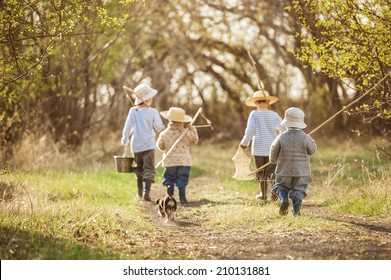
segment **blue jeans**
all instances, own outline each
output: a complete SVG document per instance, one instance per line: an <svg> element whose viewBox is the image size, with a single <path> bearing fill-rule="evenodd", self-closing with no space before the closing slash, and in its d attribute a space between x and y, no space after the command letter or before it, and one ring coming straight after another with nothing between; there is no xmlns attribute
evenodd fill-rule
<svg viewBox="0 0 391 280"><path fill-rule="evenodd" d="M172 188L175 184L178 188L184 188L188 185L190 173L190 166L175 166L171 167L167 167L164 172L163 175L163 179L164 177L162 184L165 186L172 186Z"/></svg>
<svg viewBox="0 0 391 280"><path fill-rule="evenodd" d="M272 187L272 192L279 196L281 201L288 201L288 197L292 199L293 205L293 215L300 215L300 210L302 201L306 196L306 191L309 181L309 177L305 176L301 177L297 177L285 176L276 175L275 185Z"/></svg>

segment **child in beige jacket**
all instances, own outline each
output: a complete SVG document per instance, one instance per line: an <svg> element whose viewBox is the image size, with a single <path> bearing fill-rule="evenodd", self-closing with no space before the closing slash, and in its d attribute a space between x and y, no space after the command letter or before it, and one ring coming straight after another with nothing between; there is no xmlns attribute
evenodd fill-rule
<svg viewBox="0 0 391 280"><path fill-rule="evenodd" d="M162 165L165 169L163 176L163 180L162 184L167 187L167 193L172 196L174 195L174 185L178 186L179 196L179 201L183 204L187 202L186 195L186 186L188 185L190 173L190 169L192 164L190 152L190 145L198 143L198 134L196 128L190 124L187 126L188 130L184 136L176 145L170 153L166 155L166 154L181 135L186 130L183 124L186 122L190 122L192 118L190 116L186 115L183 109L176 107L171 107L168 111L164 111L160 113L164 118L169 120L168 128L161 132L157 140L157 148L163 152L164 152L163 157L164 159Z"/></svg>

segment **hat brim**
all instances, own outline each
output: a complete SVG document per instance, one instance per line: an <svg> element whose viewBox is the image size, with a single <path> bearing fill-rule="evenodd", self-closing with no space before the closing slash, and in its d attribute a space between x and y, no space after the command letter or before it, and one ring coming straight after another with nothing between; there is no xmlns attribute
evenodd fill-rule
<svg viewBox="0 0 391 280"><path fill-rule="evenodd" d="M306 128L307 126L304 122L300 121L292 121L284 119L283 119L281 123L280 124L280 125L288 127L296 127L302 129Z"/></svg>
<svg viewBox="0 0 391 280"><path fill-rule="evenodd" d="M278 98L274 96L269 96L267 97L248 97L245 102L246 105L250 107L254 107L258 106L254 103L257 101L261 101L268 100L270 105L276 103L278 100Z"/></svg>
<svg viewBox="0 0 391 280"><path fill-rule="evenodd" d="M157 90L153 89L149 91L149 93L144 96L143 95L143 99L140 99L137 95L135 101L135 105L138 105L154 97L158 92Z"/></svg>
<svg viewBox="0 0 391 280"><path fill-rule="evenodd" d="M161 116L166 119L171 121L178 122L191 122L192 118L191 116L185 114L183 117L183 119L175 118L169 118L168 116L168 112L170 111L166 110L168 111L164 111L160 112Z"/></svg>

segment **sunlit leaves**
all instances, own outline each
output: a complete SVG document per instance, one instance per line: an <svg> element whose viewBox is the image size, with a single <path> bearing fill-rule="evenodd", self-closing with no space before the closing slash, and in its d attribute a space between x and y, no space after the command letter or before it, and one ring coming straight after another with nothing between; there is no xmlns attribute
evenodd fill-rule
<svg viewBox="0 0 391 280"><path fill-rule="evenodd" d="M391 69L391 54L390 50L391 34L391 6L389 1L377 0L356 0L352 1L338 0L294 0L293 5L305 30L300 36L303 47L296 54L298 58L309 63L313 69L317 69L331 77L349 78L355 81L356 90L364 90L369 88L386 75ZM378 89L368 105L362 105L358 110L362 112L370 112L376 117L389 119L389 106L384 100L389 96L390 84L389 80Z"/></svg>
<svg viewBox="0 0 391 280"><path fill-rule="evenodd" d="M374 73L378 71L382 65L391 66L391 56L388 51L391 38L390 26L391 20L389 9L384 1L341 1L309 0L307 1L294 1L296 9L300 14L301 20L305 23L310 22L311 18L316 20L310 25L305 26L313 32L303 37L303 42L308 42L302 49L301 59L305 59L315 66L321 66L325 72L332 76L339 76L339 73L345 73L349 76L354 75L359 75L368 72L368 65L372 68ZM344 68L343 72L338 68Z"/></svg>
<svg viewBox="0 0 391 280"><path fill-rule="evenodd" d="M18 141L23 130L37 122L31 120L29 114L40 114L41 121L45 118L45 114L49 113L44 104L55 96L62 97L59 88L64 87L64 83L72 79L71 75L78 65L72 65L72 63L78 63L84 67L88 49L94 44L91 39L94 35L94 40L98 40L100 34L105 34L104 40L110 40L121 27L126 16L123 12L114 13L122 9L117 5L117 9L113 12L107 8L113 1L87 0L56 0L52 1L32 0L19 1L15 0L2 1L0 13L0 110L1 114L0 125L0 139L7 139L8 146ZM70 74L65 75L64 62L69 59ZM84 51L84 57L78 62L76 58ZM75 83L83 83L76 73ZM65 89L65 94L73 92ZM42 126L42 121L37 124ZM52 90L56 93L51 95Z"/></svg>

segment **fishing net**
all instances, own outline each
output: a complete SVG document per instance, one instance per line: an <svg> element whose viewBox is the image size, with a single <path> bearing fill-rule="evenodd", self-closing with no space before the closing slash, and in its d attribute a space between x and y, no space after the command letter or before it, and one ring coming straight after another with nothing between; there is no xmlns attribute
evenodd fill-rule
<svg viewBox="0 0 391 280"><path fill-rule="evenodd" d="M235 165L235 173L232 178L239 180L251 180L255 179L255 175L253 174L249 174L251 173L250 166L252 160L251 156L248 155L239 145L237 150L235 154L232 158L233 161Z"/></svg>

